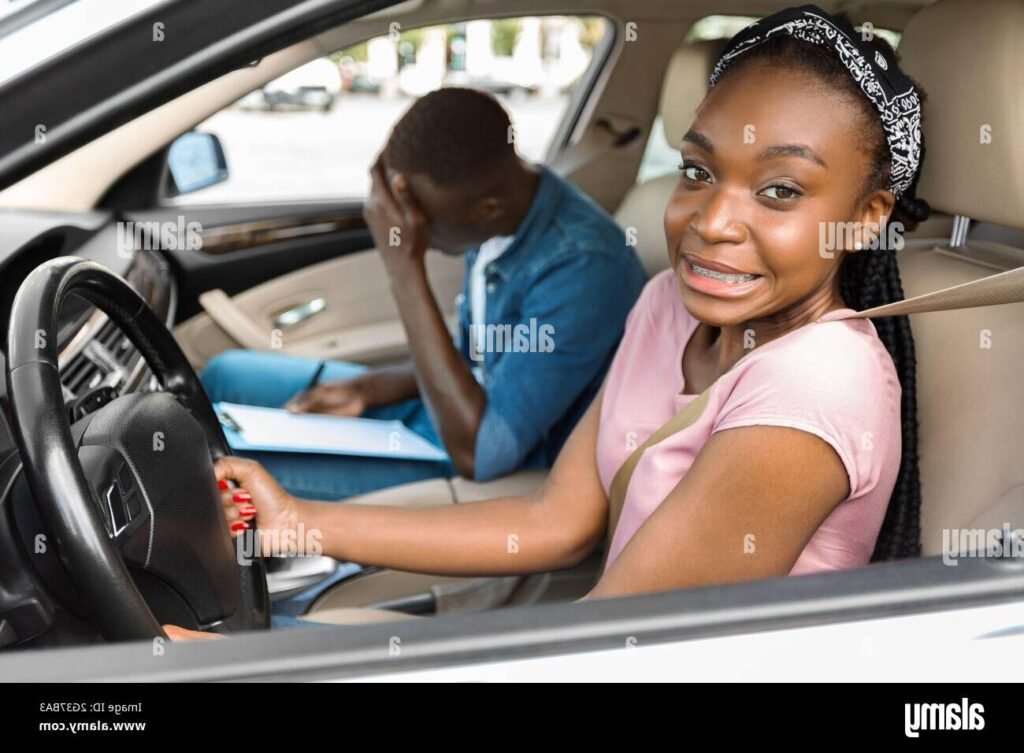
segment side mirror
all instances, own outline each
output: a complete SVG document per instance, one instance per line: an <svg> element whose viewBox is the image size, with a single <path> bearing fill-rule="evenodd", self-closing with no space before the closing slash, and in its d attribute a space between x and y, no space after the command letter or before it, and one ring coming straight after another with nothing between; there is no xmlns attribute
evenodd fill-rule
<svg viewBox="0 0 1024 753"><path fill-rule="evenodd" d="M165 194L168 198L190 193L227 181L228 171L225 155L219 138L215 134L191 131L178 137L168 148Z"/></svg>

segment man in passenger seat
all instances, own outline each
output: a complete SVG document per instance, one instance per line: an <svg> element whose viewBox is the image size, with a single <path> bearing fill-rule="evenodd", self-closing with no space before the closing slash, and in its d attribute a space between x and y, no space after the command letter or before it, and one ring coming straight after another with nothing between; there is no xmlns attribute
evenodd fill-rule
<svg viewBox="0 0 1024 753"><path fill-rule="evenodd" d="M625 319L646 281L640 262L613 219L578 189L542 165L528 164L517 155L509 116L494 97L468 88L444 88L417 100L395 126L371 174L372 188L363 213L387 272L413 357L404 365L370 370L347 362L327 362L320 385L304 391L320 362L313 359L263 352L230 350L212 359L200 377L212 400L287 408L297 411L398 420L448 452L444 462L289 453L251 452L290 493L310 499L336 499L412 481L458 475L483 482L522 468L548 468L601 384L623 330ZM465 280L457 301L458 333L454 343L426 278L424 259L427 248L465 257Z"/></svg>

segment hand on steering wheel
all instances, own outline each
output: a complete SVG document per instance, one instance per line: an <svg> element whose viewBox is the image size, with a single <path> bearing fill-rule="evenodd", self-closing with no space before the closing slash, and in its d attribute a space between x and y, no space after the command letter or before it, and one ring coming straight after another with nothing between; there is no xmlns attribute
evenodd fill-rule
<svg viewBox="0 0 1024 753"><path fill-rule="evenodd" d="M299 501L283 489L259 462L239 457L227 456L217 459L214 468L221 493L222 506L232 537L237 537L254 524L258 526L256 532L259 539L263 556L282 556L289 553L275 550L276 542L295 539L298 533ZM228 480L238 483L237 488L229 487Z"/></svg>

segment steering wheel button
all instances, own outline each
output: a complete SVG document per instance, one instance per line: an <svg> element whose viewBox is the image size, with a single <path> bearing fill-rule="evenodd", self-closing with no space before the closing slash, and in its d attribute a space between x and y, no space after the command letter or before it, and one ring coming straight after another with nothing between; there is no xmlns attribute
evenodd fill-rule
<svg viewBox="0 0 1024 753"><path fill-rule="evenodd" d="M123 494L127 495L129 491L133 489L135 485L133 476L127 464L123 464L117 472L117 482Z"/></svg>
<svg viewBox="0 0 1024 753"><path fill-rule="evenodd" d="M133 520L141 514L142 508L139 492L133 488L124 498L125 503L127 508L130 520Z"/></svg>
<svg viewBox="0 0 1024 753"><path fill-rule="evenodd" d="M118 535L122 531L129 521L128 511L123 497L116 483L110 487L107 493L107 501L113 524L113 529L114 535Z"/></svg>

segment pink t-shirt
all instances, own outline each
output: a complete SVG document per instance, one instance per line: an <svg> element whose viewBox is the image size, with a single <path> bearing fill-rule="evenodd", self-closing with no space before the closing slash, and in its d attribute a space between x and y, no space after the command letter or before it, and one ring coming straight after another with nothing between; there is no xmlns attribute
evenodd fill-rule
<svg viewBox="0 0 1024 753"><path fill-rule="evenodd" d="M610 565L645 521L685 475L707 440L716 431L750 425L788 426L812 433L832 445L848 472L850 493L818 527L789 574L862 566L869 562L897 476L901 456L900 386L894 364L869 319L833 320L853 310L843 309L830 312L814 322L752 349L712 386L707 405L693 424L646 450L633 472L606 562ZM598 471L607 495L615 474L634 449L697 396L683 393L682 355L699 322L684 308L675 272L667 269L650 280L628 318L625 333L605 382L597 444Z"/></svg>

